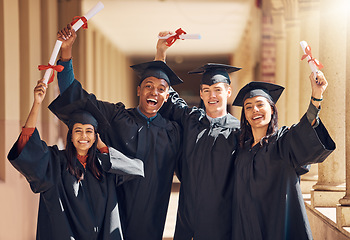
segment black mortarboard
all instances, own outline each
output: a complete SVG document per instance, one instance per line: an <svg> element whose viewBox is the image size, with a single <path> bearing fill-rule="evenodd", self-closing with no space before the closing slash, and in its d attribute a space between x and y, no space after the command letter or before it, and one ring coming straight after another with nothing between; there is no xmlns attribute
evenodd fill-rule
<svg viewBox="0 0 350 240"><path fill-rule="evenodd" d="M242 68L234 67L229 65L212 63L207 63L207 64L189 72L187 73L192 74L203 74L201 82L201 84L205 84L210 86L213 84L217 83L222 82L230 84L231 82L230 78L229 77L229 73L231 73L239 70Z"/></svg>
<svg viewBox="0 0 350 240"><path fill-rule="evenodd" d="M93 125L96 129L98 131L104 130L108 128L109 124L107 120L97 107L88 99L84 99L77 102L60 108L56 108L54 103L55 101L50 104L48 108L64 123L71 129L75 123L89 124Z"/></svg>
<svg viewBox="0 0 350 240"><path fill-rule="evenodd" d="M251 82L247 84L238 92L238 93L232 105L237 106L243 106L244 102L247 98L251 98L257 96L262 96L267 98L271 100L275 103L276 103L282 93L284 89L285 88L281 86L276 84L264 82Z"/></svg>
<svg viewBox="0 0 350 240"><path fill-rule="evenodd" d="M160 79L164 79L169 85L170 86L182 83L183 82L173 71L165 62L161 61L150 61L152 62L147 62L130 66L136 73L140 78L140 81L139 86L142 82L142 81L148 77L154 77Z"/></svg>

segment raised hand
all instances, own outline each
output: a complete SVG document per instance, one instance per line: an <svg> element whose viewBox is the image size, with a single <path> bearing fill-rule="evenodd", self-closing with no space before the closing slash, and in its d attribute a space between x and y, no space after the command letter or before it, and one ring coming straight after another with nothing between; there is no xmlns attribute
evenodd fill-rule
<svg viewBox="0 0 350 240"><path fill-rule="evenodd" d="M311 83L312 91L312 103L317 107L319 107L320 103L321 102L323 98L323 94L326 89L328 85L328 83L323 73L324 72L319 71L318 70L316 79L315 80L314 75L312 72L309 77Z"/></svg>
<svg viewBox="0 0 350 240"><path fill-rule="evenodd" d="M153 60L165 61L166 57L166 52L169 47L167 44L166 39L158 39L156 47L156 52L155 59ZM167 31L163 31L158 34L161 37L163 37L169 34L174 34L173 32Z"/></svg>
<svg viewBox="0 0 350 240"><path fill-rule="evenodd" d="M41 104L44 99L46 95L46 91L48 86L47 84L43 83L43 79L42 79L38 81L36 87L34 89L34 103L39 104Z"/></svg>
<svg viewBox="0 0 350 240"><path fill-rule="evenodd" d="M57 39L61 41L62 41L61 52L61 59L63 60L67 60L71 59L72 55L72 47L75 40L77 36L75 31L72 28L70 24L68 24L67 27L63 28L63 29L57 32Z"/></svg>

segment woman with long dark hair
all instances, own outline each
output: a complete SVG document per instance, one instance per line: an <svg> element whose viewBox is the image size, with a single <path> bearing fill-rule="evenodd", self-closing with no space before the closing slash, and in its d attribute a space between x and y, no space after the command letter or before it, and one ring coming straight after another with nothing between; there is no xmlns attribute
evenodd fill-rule
<svg viewBox="0 0 350 240"><path fill-rule="evenodd" d="M69 240L73 239L96 240L123 239L116 191L116 187L125 176L128 180L133 176L143 176L143 162L137 159L130 159L113 149L108 147L99 139L97 130L103 126L104 120L97 110L87 103L80 109L67 109L66 114L58 116L69 128L67 136L67 145L65 150L59 150L57 146L48 146L42 141L36 128L36 123L40 107L46 93L47 85L39 81L34 90L34 103L20 136L8 154L8 158L13 166L27 178L33 193L40 193L40 198L37 227L37 239Z"/></svg>
<svg viewBox="0 0 350 240"><path fill-rule="evenodd" d="M278 122L276 103L284 88L276 84L260 82L250 82L240 90L233 104L242 107L241 124L240 147L236 156L234 176L233 215L232 239L249 240L277 240L290 239L297 240L312 239L312 235L308 221L299 183L300 174L306 171L303 166L313 163L322 163L335 148L335 144L328 133L318 116L323 95L328 84L322 72L318 72L316 81L310 74L312 90L311 101L307 111L298 124L278 129L277 120Z"/></svg>

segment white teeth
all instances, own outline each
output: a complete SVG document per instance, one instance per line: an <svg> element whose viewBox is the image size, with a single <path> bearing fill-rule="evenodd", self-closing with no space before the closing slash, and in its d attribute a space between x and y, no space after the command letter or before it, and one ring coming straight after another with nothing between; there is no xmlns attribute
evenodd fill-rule
<svg viewBox="0 0 350 240"><path fill-rule="evenodd" d="M208 103L213 104L218 103L216 101L214 102L210 102Z"/></svg>
<svg viewBox="0 0 350 240"><path fill-rule="evenodd" d="M261 116L257 116L252 119L254 120L260 118L261 118Z"/></svg>
<svg viewBox="0 0 350 240"><path fill-rule="evenodd" d="M88 141L79 141L79 143L84 143L82 144L87 143L88 143Z"/></svg>
<svg viewBox="0 0 350 240"><path fill-rule="evenodd" d="M157 103L157 100L153 99L147 99L147 101L151 101Z"/></svg>

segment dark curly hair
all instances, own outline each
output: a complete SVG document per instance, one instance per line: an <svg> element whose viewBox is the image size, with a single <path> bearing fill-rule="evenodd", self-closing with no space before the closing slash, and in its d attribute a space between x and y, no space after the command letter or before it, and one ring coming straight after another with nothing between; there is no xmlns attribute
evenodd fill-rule
<svg viewBox="0 0 350 240"><path fill-rule="evenodd" d="M265 136L262 140L261 142L263 143L267 143L271 136L278 131L278 115L277 108L274 102L270 99L266 98L271 107L273 112L271 116L271 120L269 123L267 131ZM244 109L244 107L242 107L241 116L241 121L240 119L241 125L241 132L239 142L240 143L240 147L243 148L245 141L253 137L251 127L248 121L245 116Z"/></svg>

